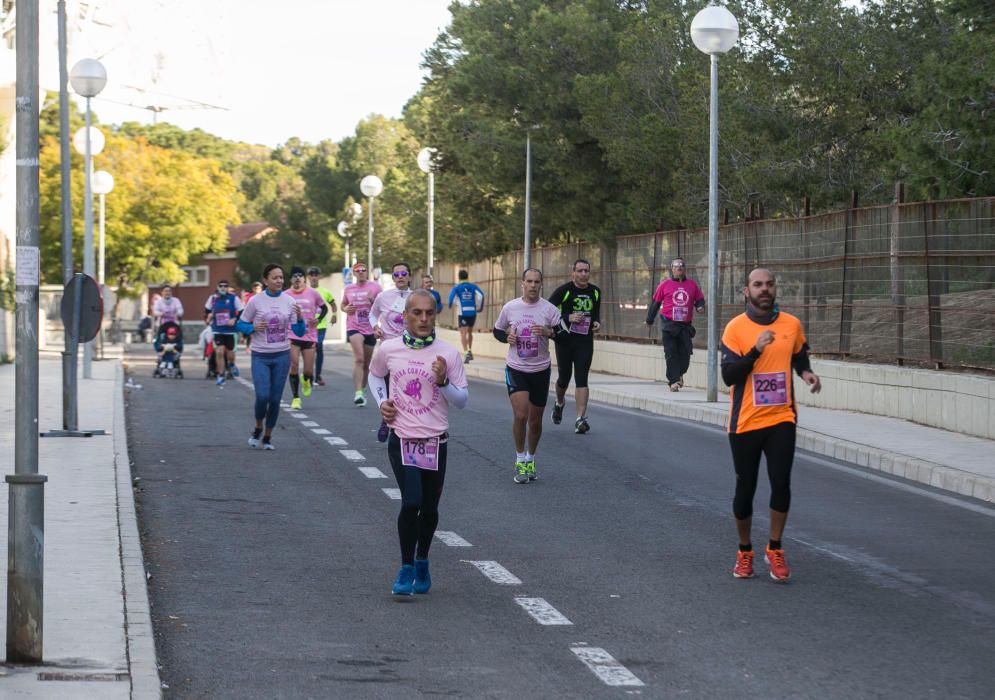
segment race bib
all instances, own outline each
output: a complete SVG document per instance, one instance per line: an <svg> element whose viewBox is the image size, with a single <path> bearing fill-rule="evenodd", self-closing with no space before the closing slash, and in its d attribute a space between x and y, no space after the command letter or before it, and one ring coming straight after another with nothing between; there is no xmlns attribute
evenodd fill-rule
<svg viewBox="0 0 995 700"><path fill-rule="evenodd" d="M287 325L277 318L269 321L266 330L266 342L272 344L281 344L287 342L288 332Z"/></svg>
<svg viewBox="0 0 995 700"><path fill-rule="evenodd" d="M517 340L516 344L517 352L519 358L530 358L537 357L539 353L539 338L531 335L531 329L527 329L522 333L528 333L528 335L520 335Z"/></svg>
<svg viewBox="0 0 995 700"><path fill-rule="evenodd" d="M356 315L358 320L362 323L367 323L369 319L370 311L368 308L365 308L357 310Z"/></svg>
<svg viewBox="0 0 995 700"><path fill-rule="evenodd" d="M688 307L684 306L674 306L672 309L672 320L676 322L686 322L689 316L689 312Z"/></svg>
<svg viewBox="0 0 995 700"><path fill-rule="evenodd" d="M220 326L226 326L231 317L230 313L226 311L217 311L214 315L214 321L215 325Z"/></svg>
<svg viewBox="0 0 995 700"><path fill-rule="evenodd" d="M400 438L401 448L402 464L406 466L412 466L422 469L434 471L438 471L439 436L429 438Z"/></svg>
<svg viewBox="0 0 995 700"><path fill-rule="evenodd" d="M753 390L753 401L754 407L784 405L788 403L786 374L782 372L752 374Z"/></svg>
<svg viewBox="0 0 995 700"><path fill-rule="evenodd" d="M591 317L585 314L580 322L571 322L569 329L571 333L586 335L589 333L591 326Z"/></svg>

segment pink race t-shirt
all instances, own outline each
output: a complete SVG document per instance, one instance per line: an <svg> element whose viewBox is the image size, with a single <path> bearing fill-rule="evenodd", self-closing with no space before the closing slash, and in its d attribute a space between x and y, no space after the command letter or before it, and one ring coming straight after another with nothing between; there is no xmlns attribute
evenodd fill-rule
<svg viewBox="0 0 995 700"><path fill-rule="evenodd" d="M317 342L317 335L316 318L321 308L325 303L323 299L315 289L306 286L299 293L292 289L285 290L284 294L288 294L293 301L301 308L301 315L306 324L306 333L299 337L291 331L290 338L310 342Z"/></svg>
<svg viewBox="0 0 995 700"><path fill-rule="evenodd" d="M265 292L253 296L243 310L240 320L254 324L259 319L265 319L268 325L264 331L255 330L252 335L251 347L253 352L266 353L274 353L289 350L291 333L290 325L297 320L293 311L294 299L285 292L274 297Z"/></svg>
<svg viewBox="0 0 995 700"><path fill-rule="evenodd" d="M509 367L520 371L532 373L544 370L550 366L549 339L545 336L532 336L531 326L536 325L552 327L560 324L561 318L560 310L541 296L535 303L529 304L520 297L505 304L500 313L494 327L509 332L514 331L518 338L516 345L509 345L506 362Z"/></svg>
<svg viewBox="0 0 995 700"><path fill-rule="evenodd" d="M343 292L343 301L356 307L355 312L346 315L346 325L347 331L357 331L365 335L373 335L373 330L369 321L370 309L374 300L382 291L380 285L374 282L368 281L364 285L355 284L347 285Z"/></svg>
<svg viewBox="0 0 995 700"><path fill-rule="evenodd" d="M404 310L407 299L413 291L409 289L402 291L395 288L383 292L375 299L370 312L372 317L376 319L383 333L383 340L387 340L401 336L404 330Z"/></svg>
<svg viewBox="0 0 995 700"><path fill-rule="evenodd" d="M467 383L462 358L455 347L441 340L436 340L428 347L417 349L407 347L401 337L383 341L374 355L370 367L371 374L378 377L390 376L390 399L398 410L397 415L391 426L395 433L402 438L423 438L439 436L448 430L448 402L436 382L432 364L441 356L446 362L449 381L458 388L467 388Z"/></svg>
<svg viewBox="0 0 995 700"><path fill-rule="evenodd" d="M695 305L704 300L704 296L697 285L693 280L687 279L680 281L668 278L659 285L653 296L653 300L661 303L661 316L672 321L683 323L691 323Z"/></svg>

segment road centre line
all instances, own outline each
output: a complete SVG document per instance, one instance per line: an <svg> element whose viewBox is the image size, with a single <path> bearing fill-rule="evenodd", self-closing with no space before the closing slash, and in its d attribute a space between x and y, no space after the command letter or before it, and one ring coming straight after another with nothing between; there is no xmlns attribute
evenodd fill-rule
<svg viewBox="0 0 995 700"><path fill-rule="evenodd" d="M452 547L472 547L473 545L466 540L455 533L450 531L440 531L436 530L435 536L446 545Z"/></svg>
<svg viewBox="0 0 995 700"><path fill-rule="evenodd" d="M520 606L541 625L572 625L573 623L544 599L533 597L515 597L515 602Z"/></svg>
<svg viewBox="0 0 995 700"><path fill-rule="evenodd" d="M641 687L645 685L642 681L616 660L605 649L583 645L576 645L571 647L571 651L605 684L611 686L618 686Z"/></svg>
<svg viewBox="0 0 995 700"><path fill-rule="evenodd" d="M364 474L367 478L374 479L387 478L387 476L376 467L358 467L359 471Z"/></svg>
<svg viewBox="0 0 995 700"><path fill-rule="evenodd" d="M392 500L401 500L401 496L400 489L396 488L383 488L382 491Z"/></svg>
<svg viewBox="0 0 995 700"><path fill-rule="evenodd" d="M349 449L351 450L339 450L342 455L347 459L351 461L365 461L365 457L358 451Z"/></svg>
<svg viewBox="0 0 995 700"><path fill-rule="evenodd" d="M319 435L331 435L331 432L329 430L322 428L311 428L312 432Z"/></svg>
<svg viewBox="0 0 995 700"><path fill-rule="evenodd" d="M319 427L319 423L318 423L314 421L306 420L308 421L302 421L300 426L305 427L312 428Z"/></svg>
<svg viewBox="0 0 995 700"><path fill-rule="evenodd" d="M505 568L495 561L478 561L462 560L472 565L493 582L502 585L521 585L522 581Z"/></svg>
<svg viewBox="0 0 995 700"><path fill-rule="evenodd" d="M291 413L290 415L295 418L300 419L306 419L309 417L305 414L301 413Z"/></svg>
<svg viewBox="0 0 995 700"><path fill-rule="evenodd" d="M335 446L343 446L348 444L344 439L339 437L332 436L330 437L324 437L325 441L330 445Z"/></svg>

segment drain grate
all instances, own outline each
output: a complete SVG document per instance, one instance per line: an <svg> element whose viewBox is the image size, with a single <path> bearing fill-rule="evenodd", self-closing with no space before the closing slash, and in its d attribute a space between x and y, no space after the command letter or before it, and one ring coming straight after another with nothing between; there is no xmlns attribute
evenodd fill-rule
<svg viewBox="0 0 995 700"><path fill-rule="evenodd" d="M128 681L130 676L127 672L112 673L104 672L95 672L91 673L81 672L76 673L72 672L40 672L37 676L39 681L89 682L105 682Z"/></svg>

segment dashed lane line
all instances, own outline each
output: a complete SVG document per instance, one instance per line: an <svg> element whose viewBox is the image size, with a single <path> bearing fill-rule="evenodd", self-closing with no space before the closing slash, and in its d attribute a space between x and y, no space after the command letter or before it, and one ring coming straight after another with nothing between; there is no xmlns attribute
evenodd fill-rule
<svg viewBox="0 0 995 700"><path fill-rule="evenodd" d="M472 547L473 545L469 542L454 532L448 531L436 531L435 536L446 545L452 547Z"/></svg>
<svg viewBox="0 0 995 700"><path fill-rule="evenodd" d="M343 457L351 461L365 461L365 457L358 451L349 449L351 450L339 450Z"/></svg>
<svg viewBox="0 0 995 700"><path fill-rule="evenodd" d="M401 496L400 489L396 488L383 488L382 491L392 500L401 500Z"/></svg>
<svg viewBox="0 0 995 700"><path fill-rule="evenodd" d="M293 418L302 419L306 419L309 417L305 414L301 413L292 413L290 414Z"/></svg>
<svg viewBox="0 0 995 700"><path fill-rule="evenodd" d="M336 436L332 436L330 437L326 437L324 438L327 443L332 446L344 446L348 444L344 439Z"/></svg>
<svg viewBox="0 0 995 700"><path fill-rule="evenodd" d="M303 427L314 428L319 427L319 423L315 422L315 421L306 420L301 422L301 426Z"/></svg>
<svg viewBox="0 0 995 700"><path fill-rule="evenodd" d="M533 597L515 597L515 602L520 606L534 619L541 625L572 625L573 623L544 599Z"/></svg>
<svg viewBox="0 0 995 700"><path fill-rule="evenodd" d="M318 435L331 435L331 431L324 428L311 428L312 432Z"/></svg>
<svg viewBox="0 0 995 700"><path fill-rule="evenodd" d="M571 646L571 651L606 685L617 687L641 687L645 685L642 681L621 664L605 650L601 648L582 645Z"/></svg>
<svg viewBox="0 0 995 700"><path fill-rule="evenodd" d="M374 479L384 479L389 478L381 471L375 467L358 467L359 471L364 474L367 478Z"/></svg>
<svg viewBox="0 0 995 700"><path fill-rule="evenodd" d="M493 582L502 585L521 585L522 581L508 570L495 561L478 561L462 560L472 565Z"/></svg>

